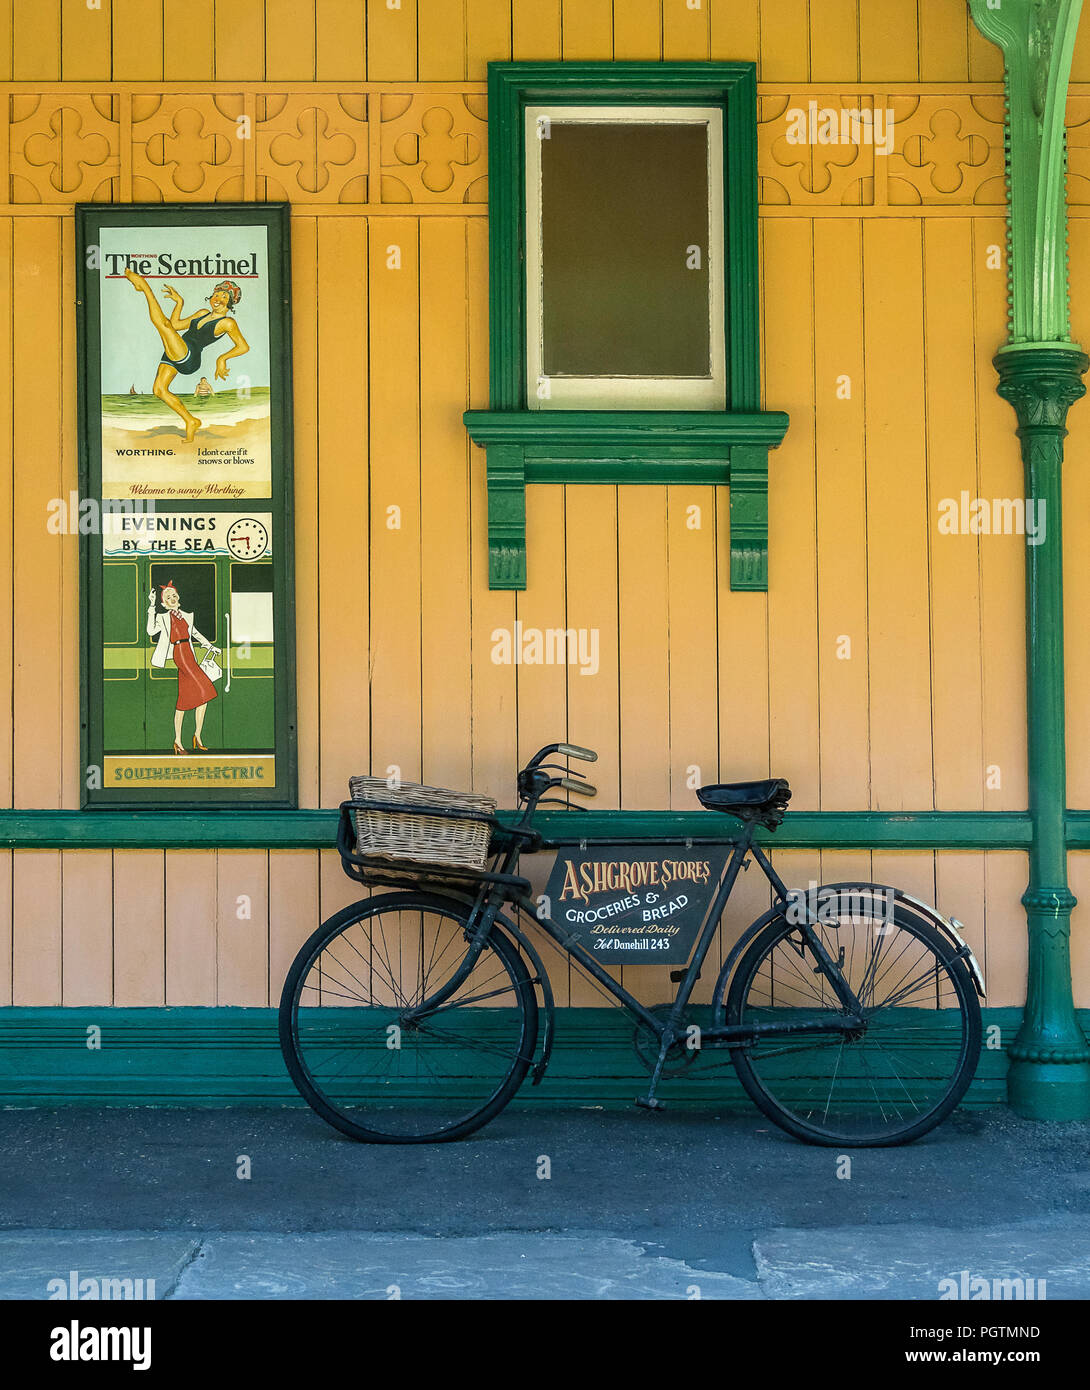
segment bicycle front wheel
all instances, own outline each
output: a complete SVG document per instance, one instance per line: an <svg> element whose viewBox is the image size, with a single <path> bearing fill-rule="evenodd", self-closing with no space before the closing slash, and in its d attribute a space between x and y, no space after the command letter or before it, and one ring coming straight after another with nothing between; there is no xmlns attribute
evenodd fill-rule
<svg viewBox="0 0 1090 1390"><path fill-rule="evenodd" d="M324 923L299 952L286 978L279 1013L280 1043L289 1072L307 1103L331 1125L356 1140L385 1143L423 1143L458 1139L489 1121L515 1094L533 1057L537 1035L537 1005L533 984L517 948L495 927L470 972L447 998L441 994L466 961L468 909L462 902L418 891L389 893L350 906Z"/></svg>
<svg viewBox="0 0 1090 1390"><path fill-rule="evenodd" d="M828 956L862 1005L863 1025L849 1034L836 1028L846 1013L799 927L779 915L757 936L734 973L724 1010L721 1006L723 979L716 988L717 1021L738 1025L829 1021L829 1031L759 1036L731 1051L737 1073L748 1094L771 1120L807 1142L844 1147L890 1146L914 1140L935 1126L957 1106L974 1076L981 1045L981 1013L970 974L949 941L933 926L898 904L890 915L876 910L877 895L842 893L814 930Z"/></svg>

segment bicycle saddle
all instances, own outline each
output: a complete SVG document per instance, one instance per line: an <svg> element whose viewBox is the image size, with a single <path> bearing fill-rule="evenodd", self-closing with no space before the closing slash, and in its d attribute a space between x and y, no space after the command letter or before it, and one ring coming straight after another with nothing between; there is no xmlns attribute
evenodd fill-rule
<svg viewBox="0 0 1090 1390"><path fill-rule="evenodd" d="M704 786L697 789L697 798L706 809L732 815L744 821L758 821L769 829L775 829L781 824L791 793L788 781L777 778L762 781Z"/></svg>

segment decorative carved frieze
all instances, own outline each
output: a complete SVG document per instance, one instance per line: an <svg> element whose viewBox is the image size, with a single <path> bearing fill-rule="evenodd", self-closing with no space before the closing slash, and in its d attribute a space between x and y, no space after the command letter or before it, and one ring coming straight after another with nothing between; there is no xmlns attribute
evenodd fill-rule
<svg viewBox="0 0 1090 1390"><path fill-rule="evenodd" d="M484 212L487 205L487 110L482 84L366 84L341 91L309 86L288 91L266 84L192 91L144 84L106 92L69 83L30 93L9 85L0 112L6 124L7 186L0 203L68 205L85 201L283 200L320 209L337 205L406 211L456 205L463 211ZM962 209L990 214L1004 207L1003 97L997 90L980 86L943 92L901 86L891 93L877 89L846 94L808 86L761 88L758 115L760 194L763 211L901 207ZM1075 91L1069 103L1070 204L1090 206L1090 93Z"/></svg>

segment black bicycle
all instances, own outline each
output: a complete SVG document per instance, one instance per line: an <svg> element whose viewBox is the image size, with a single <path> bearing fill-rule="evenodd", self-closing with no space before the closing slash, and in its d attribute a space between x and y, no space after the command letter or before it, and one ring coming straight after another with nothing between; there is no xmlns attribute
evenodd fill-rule
<svg viewBox="0 0 1090 1390"><path fill-rule="evenodd" d="M788 891L754 836L760 825L773 832L782 822L791 791L783 779L700 788L701 804L735 819L729 854L686 966L670 974L679 987L671 1005L649 1010L620 985L587 950L577 934L532 899L531 883L517 874L521 855L574 842L544 839L533 827L535 811L551 790L594 795L583 775L546 760L554 755L594 762L595 752L565 743L542 748L518 775L520 817L510 827L476 812L435 811L489 822L490 868L478 871L393 863L359 851L352 817L361 810L405 811L384 801L342 802L338 847L347 874L366 884L394 889L358 901L325 921L300 950L287 975L279 1012L280 1043L290 1075L308 1104L331 1125L358 1141L421 1144L462 1138L491 1120L514 1096L529 1070L540 1083L552 1052L555 1013L549 976L527 928L530 922L633 1016L651 1077L640 1105L660 1110L655 1090L691 1053L726 1048L744 1089L770 1120L804 1141L841 1147L887 1146L908 1142L931 1130L957 1106L974 1076L981 1045L982 974L955 921L898 889L874 883L839 883L799 892ZM751 860L760 866L773 890L772 907L744 932L721 967L705 1026L694 1025L688 1004L739 873ZM724 840L665 839L655 845L723 845Z"/></svg>

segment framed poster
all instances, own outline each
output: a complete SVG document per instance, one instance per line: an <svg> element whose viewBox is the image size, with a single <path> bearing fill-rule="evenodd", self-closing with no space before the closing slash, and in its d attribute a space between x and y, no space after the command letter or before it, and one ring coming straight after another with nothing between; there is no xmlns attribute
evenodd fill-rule
<svg viewBox="0 0 1090 1390"><path fill-rule="evenodd" d="M245 803L288 809L296 804L292 516L289 218L287 205L96 205L77 206L77 301L80 446L81 706L85 806L207 808Z"/></svg>

